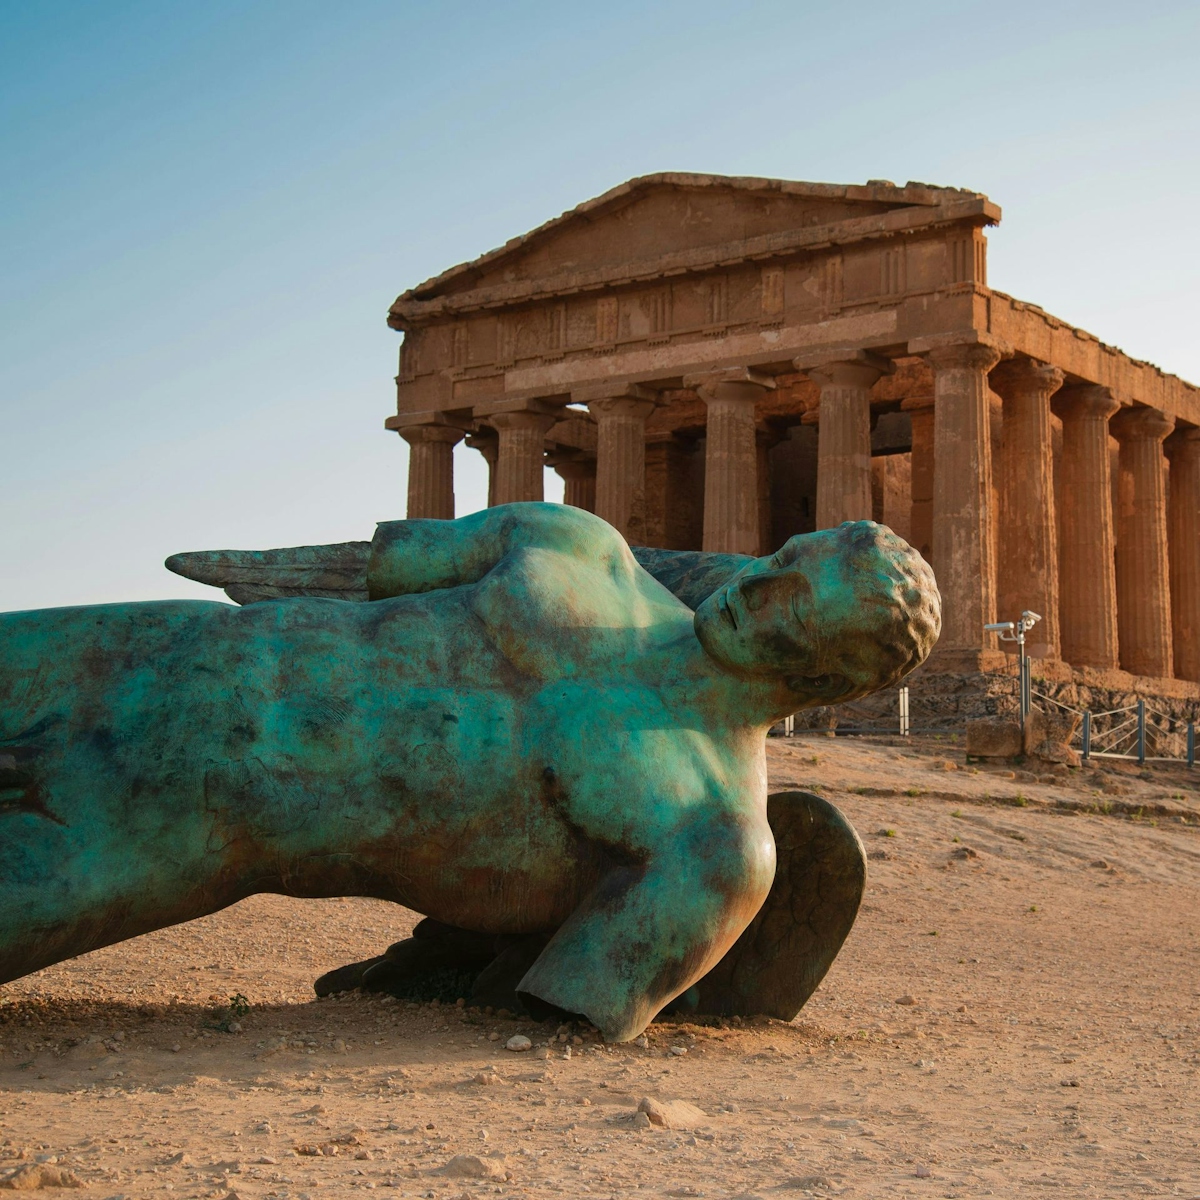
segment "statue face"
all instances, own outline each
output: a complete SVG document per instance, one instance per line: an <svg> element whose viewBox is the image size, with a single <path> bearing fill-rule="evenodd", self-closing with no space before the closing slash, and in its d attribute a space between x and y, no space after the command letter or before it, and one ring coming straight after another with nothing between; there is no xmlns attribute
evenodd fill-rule
<svg viewBox="0 0 1200 1200"><path fill-rule="evenodd" d="M695 614L695 632L708 655L737 674L785 678L797 695L797 704L826 704L848 699L895 681L926 659L940 630L940 600L931 569L915 551L885 527L867 520L792 538L776 555L755 560L700 605Z"/></svg>

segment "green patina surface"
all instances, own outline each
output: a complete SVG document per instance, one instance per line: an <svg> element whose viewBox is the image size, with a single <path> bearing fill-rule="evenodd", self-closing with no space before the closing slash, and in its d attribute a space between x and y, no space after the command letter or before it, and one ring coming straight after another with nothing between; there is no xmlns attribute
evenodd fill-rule
<svg viewBox="0 0 1200 1200"><path fill-rule="evenodd" d="M868 521L795 539L769 559L648 561L668 587L641 567L618 534L598 518L566 506L533 504L497 507L459 520L381 524L372 545L366 580L372 603L300 597L247 605L178 601L0 613L0 982L116 940L214 911L255 892L380 896L463 928L507 934L557 930L521 984L527 994L590 1018L611 1039L634 1037L658 1009L713 967L755 915L772 882L775 850L767 820L763 735L772 722L801 707L859 695L892 682L924 659L937 636L939 602L929 569L901 540Z"/></svg>

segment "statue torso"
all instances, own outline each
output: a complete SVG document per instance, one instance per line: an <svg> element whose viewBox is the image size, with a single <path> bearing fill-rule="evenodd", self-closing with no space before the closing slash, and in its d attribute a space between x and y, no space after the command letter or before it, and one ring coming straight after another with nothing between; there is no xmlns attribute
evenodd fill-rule
<svg viewBox="0 0 1200 1200"><path fill-rule="evenodd" d="M286 864L284 886L301 893L374 892L461 924L531 929L554 924L614 863L633 863L696 806L761 806L765 793L761 729L743 725L732 693L710 668L691 630L692 613L641 570L610 558L591 563L541 549L516 550L478 584L363 604L316 600L271 602L242 608L192 601L58 610L0 617L0 645L17 651L0 674L0 739L33 729L31 762L53 781L48 793L67 822L137 828L139 837L168 844L179 859L221 863L234 893L265 859ZM99 733L111 751L99 759L90 751ZM341 883L330 858L345 861Z"/></svg>

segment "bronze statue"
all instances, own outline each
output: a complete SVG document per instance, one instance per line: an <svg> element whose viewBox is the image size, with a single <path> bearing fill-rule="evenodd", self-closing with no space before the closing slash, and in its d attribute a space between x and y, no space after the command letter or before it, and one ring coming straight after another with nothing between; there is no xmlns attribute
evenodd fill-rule
<svg viewBox="0 0 1200 1200"><path fill-rule="evenodd" d="M940 606L931 572L917 554L884 528L864 521L793 539L774 556L747 561L693 610L641 567L617 532L596 517L568 506L520 503L453 520L381 524L372 543L365 577L370 604L307 594L236 607L193 600L0 614L0 982L125 937L202 915L261 890L304 896L363 895L393 900L461 931L543 942L516 989L528 1004L586 1016L612 1041L634 1037L659 1009L714 972L762 907L775 875L775 842L768 822L763 737L772 722L803 707L848 699L892 683L925 659L937 636ZM358 598L362 544L337 548L189 558L306 579L284 586ZM678 577L680 594L709 568L698 560Z"/></svg>

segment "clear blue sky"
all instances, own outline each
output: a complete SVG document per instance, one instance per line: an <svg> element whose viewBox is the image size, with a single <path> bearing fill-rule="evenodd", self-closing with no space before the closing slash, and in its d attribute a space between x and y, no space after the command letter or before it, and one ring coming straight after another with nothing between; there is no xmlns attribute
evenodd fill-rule
<svg viewBox="0 0 1200 1200"><path fill-rule="evenodd" d="M0 609L209 593L165 573L160 561L173 550L267 546L370 536L374 520L403 515L406 447L381 425L392 406L398 336L384 325L387 306L399 292L637 174L674 169L840 182L911 179L983 190L1004 208L1004 223L991 233L990 282L1175 373L1200 381L1200 241L1193 230L1200 185L1200 5L1191 3L910 3L682 2L323 3L0 0ZM483 504L483 474L477 454L458 448L459 513Z"/></svg>

